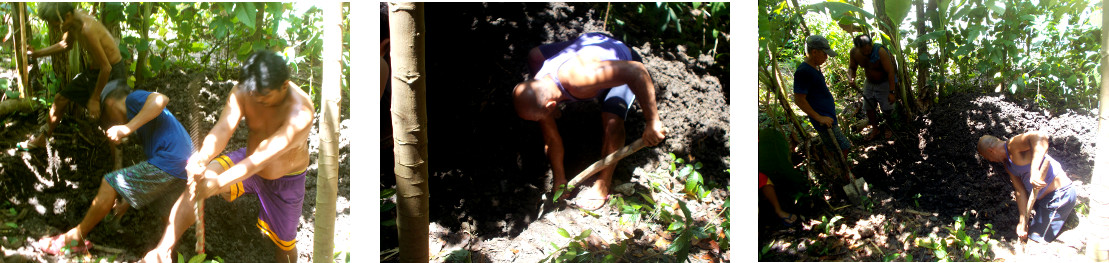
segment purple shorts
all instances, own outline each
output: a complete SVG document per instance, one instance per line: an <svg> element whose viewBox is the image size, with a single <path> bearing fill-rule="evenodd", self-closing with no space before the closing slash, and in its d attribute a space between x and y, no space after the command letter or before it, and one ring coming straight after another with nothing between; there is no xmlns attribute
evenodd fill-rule
<svg viewBox="0 0 1109 263"><path fill-rule="evenodd" d="M262 206L257 225L262 231L267 236L282 250L288 251L294 248L296 244L296 236L305 193L305 182L306 170L286 175L276 180L267 180L257 175L253 175L232 186L230 194L232 201L243 194L249 193L257 195ZM223 167L227 169L247 157L246 148L241 149L222 155L215 159Z"/></svg>

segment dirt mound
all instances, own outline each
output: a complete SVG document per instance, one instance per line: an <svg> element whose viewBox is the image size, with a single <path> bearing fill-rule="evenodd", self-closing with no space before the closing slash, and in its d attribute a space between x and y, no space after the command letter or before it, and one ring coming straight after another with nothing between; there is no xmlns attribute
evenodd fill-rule
<svg viewBox="0 0 1109 263"><path fill-rule="evenodd" d="M911 245L909 237L921 237L933 233L941 237L947 236L956 216L965 218L967 235L978 236L988 223L995 232L990 237L1001 241L1001 249L995 248L995 256L1011 255L1013 247L1020 247L1014 230L1018 221L1018 211L1009 177L1001 164L991 163L978 156L976 148L979 137L986 134L1005 139L1030 130L1040 130L1052 135L1050 155L1059 161L1078 189L1080 203L1089 202L1086 186L1091 176L1096 125L1095 115L1085 111L1062 110L1062 114L1041 109L1029 102L1012 100L1003 94L956 94L944 98L929 111L910 123L894 125L895 135L892 139L857 143L852 153L857 161L852 171L869 183L875 205L869 209L855 206L834 213L845 217L836 224L844 224L820 239L831 238L830 242L845 246L863 244L868 237L857 233L870 233L874 236L889 240L875 246L880 252L868 248L819 259L882 260L879 256L895 253L911 253L916 260L936 260L930 250ZM772 260L814 260L812 254L831 255L836 253L821 254L812 250L783 248L782 243L818 244L810 242L817 236L819 222L803 224L806 231L782 230L777 227L760 227L760 247L769 246L782 253L767 255ZM1063 235L1081 236L1081 231L1074 229L1083 218L1080 214L1072 213L1064 229ZM1053 242L1035 250L1060 256L1068 256ZM834 208L848 204L843 200L832 200ZM820 219L820 215L809 213L808 219ZM828 245L810 249L827 249L838 245Z"/></svg>

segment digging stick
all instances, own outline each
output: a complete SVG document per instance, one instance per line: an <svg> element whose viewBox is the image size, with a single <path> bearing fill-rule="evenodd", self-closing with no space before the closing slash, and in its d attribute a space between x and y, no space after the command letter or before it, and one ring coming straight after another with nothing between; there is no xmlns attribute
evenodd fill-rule
<svg viewBox="0 0 1109 263"><path fill-rule="evenodd" d="M841 161L848 176L848 185L844 186L843 189L845 193L852 202L858 203L858 196L861 194L865 194L863 187L859 186L859 184L851 171L846 157L841 154L839 150L839 143L833 128L829 126L827 129L831 142L837 151L836 151L831 154L835 155L837 160ZM864 181L861 183L865 183L865 179Z"/></svg>
<svg viewBox="0 0 1109 263"><path fill-rule="evenodd" d="M199 84L200 78L194 78L188 84L187 89L192 96L188 96L193 103L190 103L191 107L190 120L190 128L189 133L194 145L194 152L199 152L201 144L201 139L199 126L201 115L197 99L199 95ZM196 182L196 190L194 193L195 202L196 228L196 242L195 249L197 254L205 254L204 207L204 197L199 196L200 187L204 187L198 182Z"/></svg>
<svg viewBox="0 0 1109 263"><path fill-rule="evenodd" d="M599 160L595 162L581 172L570 181L568 183L567 188L569 189L575 187L582 181L622 159L632 154L645 147L645 144L641 138L628 145L623 147Z"/></svg>

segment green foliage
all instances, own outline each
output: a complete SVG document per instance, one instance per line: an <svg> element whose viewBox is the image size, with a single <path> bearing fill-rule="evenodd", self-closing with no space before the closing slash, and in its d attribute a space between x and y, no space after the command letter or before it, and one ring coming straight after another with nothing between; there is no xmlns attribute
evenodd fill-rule
<svg viewBox="0 0 1109 263"><path fill-rule="evenodd" d="M389 199L396 195L396 189L382 189L381 192L381 202L380 200L381 213L385 213L395 208L396 204ZM396 225L396 218L391 218L380 223L385 227L391 227Z"/></svg>
<svg viewBox="0 0 1109 263"><path fill-rule="evenodd" d="M559 228L557 232L562 236L571 239L565 245L559 246L551 241L550 245L556 249L550 254L538 262L591 262L593 257L593 253L587 250L585 246L586 243L585 238L591 235L591 230L588 229L576 236L571 236L564 228Z"/></svg>
<svg viewBox="0 0 1109 263"><path fill-rule="evenodd" d="M931 250L938 261L944 262L956 260L967 261L992 261L992 255L991 246L999 242L990 238L990 235L996 233L993 229L992 224L986 224L980 235L976 238L967 232L967 227L964 216L954 216L955 222L950 226L943 227L949 234L945 237L941 238L932 232L927 238L916 238L915 245L921 247Z"/></svg>
<svg viewBox="0 0 1109 263"><path fill-rule="evenodd" d="M465 249L458 249L450 252L444 261L446 262L471 263L471 252Z"/></svg>
<svg viewBox="0 0 1109 263"><path fill-rule="evenodd" d="M616 36L624 36L624 41L629 42L628 35L647 35L650 39L636 39L630 43L659 42L665 46L685 45L692 51L691 56L699 54L709 54L727 69L729 51L730 3L726 2L658 2L654 3L611 3L611 16L606 21ZM600 10L607 10L609 6L600 4L594 7Z"/></svg>

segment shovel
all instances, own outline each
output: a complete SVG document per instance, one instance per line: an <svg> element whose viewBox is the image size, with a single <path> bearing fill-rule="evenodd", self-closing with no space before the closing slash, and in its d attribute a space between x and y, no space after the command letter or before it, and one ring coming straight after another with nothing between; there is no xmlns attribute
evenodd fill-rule
<svg viewBox="0 0 1109 263"><path fill-rule="evenodd" d="M863 178L855 178L849 167L848 163L845 157L838 152L834 152L833 155L837 156L837 160L841 162L848 176L848 185L843 186L843 189L851 203L860 204L861 202L860 194L866 195L868 192L868 186ZM832 128L830 127L826 129L832 140L832 142L838 150L839 143Z"/></svg>

